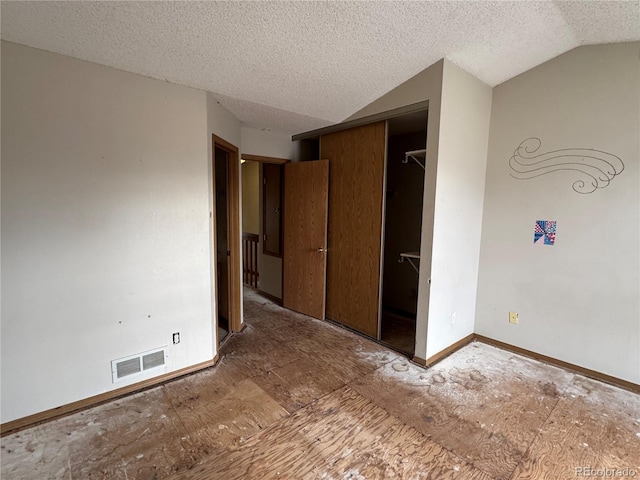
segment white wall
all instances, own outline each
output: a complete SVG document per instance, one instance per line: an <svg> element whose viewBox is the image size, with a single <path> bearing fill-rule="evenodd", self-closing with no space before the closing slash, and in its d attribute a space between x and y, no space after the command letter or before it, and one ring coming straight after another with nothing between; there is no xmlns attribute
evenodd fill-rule
<svg viewBox="0 0 640 480"><path fill-rule="evenodd" d="M206 93L207 107L207 120L209 132L214 134L235 146L240 150L241 142L241 123L234 115L223 107L210 93ZM210 154L209 158L212 158Z"/></svg>
<svg viewBox="0 0 640 480"><path fill-rule="evenodd" d="M431 357L474 331L475 312L487 149L492 95L491 88L460 68L445 60L444 65L440 119L440 129L435 200L431 276L431 296L429 304L426 358Z"/></svg>
<svg viewBox="0 0 640 480"><path fill-rule="evenodd" d="M2 42L2 393L1 422L5 422L127 385L112 383L110 360L162 346L169 345L169 372L212 359L216 353L212 325L210 183L209 125L221 118L207 105L206 93L22 46ZM171 345L172 333L181 332L181 344Z"/></svg>
<svg viewBox="0 0 640 480"><path fill-rule="evenodd" d="M295 152L295 145L291 140L291 134L274 130L264 129L246 126L242 126L241 131L241 150L243 154L247 154L270 157L294 160Z"/></svg>
<svg viewBox="0 0 640 480"><path fill-rule="evenodd" d="M212 179L213 151L213 134L237 147L240 153L241 135L241 123L234 115L223 107L208 91L206 95L207 119L207 152L208 178ZM213 286L216 273L213 266L217 264L217 253L214 247L215 229L212 210L213 206L213 188L209 189L210 226L209 247L213 253L210 268L210 281ZM238 242L235 247L242 256L242 196L240 196L240 221L238 227ZM242 292L242 271L237 274L237 291ZM217 308L216 303L217 295L212 295L211 308L214 313ZM244 323L243 301L240 301L240 316L241 324ZM217 330L214 328L214 342L217 346ZM240 185L242 182L242 172L240 167ZM240 269L242 269L242 257L240 263ZM237 160L240 164L240 154Z"/></svg>
<svg viewBox="0 0 640 480"><path fill-rule="evenodd" d="M296 153L295 145L291 140L291 135L286 133L245 126L241 128L242 136L242 153L246 154L278 158L294 160ZM262 221L260 221L260 242L258 248L259 290L267 293L282 300L282 273L283 269L282 258L263 254L263 247L262 243L263 235ZM262 217L263 184L259 181L259 202L260 220ZM259 175L262 179L262 164Z"/></svg>
<svg viewBox="0 0 640 480"><path fill-rule="evenodd" d="M639 43L581 47L554 59L496 87L493 97L477 308L476 332L527 349L640 384L640 301L639 297L640 233L639 163L640 149ZM615 154L623 160L625 168L607 187L588 194L578 194L572 188L573 182L581 178L577 171L556 172L528 180L510 178L509 159L518 145L527 137L537 137L543 142L538 153L571 148L597 149ZM557 238L554 246L532 244L535 220L557 220ZM508 311L519 312L519 325L508 324Z"/></svg>

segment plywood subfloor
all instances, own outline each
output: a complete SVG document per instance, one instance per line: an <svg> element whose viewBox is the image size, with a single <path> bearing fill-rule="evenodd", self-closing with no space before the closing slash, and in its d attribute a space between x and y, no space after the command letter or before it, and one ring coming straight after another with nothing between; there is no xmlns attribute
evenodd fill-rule
<svg viewBox="0 0 640 480"><path fill-rule="evenodd" d="M411 318L388 311L383 310L381 320L381 341L404 353L413 357L415 350L415 344L416 322L415 318Z"/></svg>
<svg viewBox="0 0 640 480"><path fill-rule="evenodd" d="M406 358L340 328L283 309L250 291L245 298L246 331L234 335L222 346L219 365L180 380L1 438L1 479L22 479L156 479L424 479L495 480L580 478L576 469L593 472L632 471L640 477L640 396L578 375L479 343L471 344L427 370L410 363Z"/></svg>

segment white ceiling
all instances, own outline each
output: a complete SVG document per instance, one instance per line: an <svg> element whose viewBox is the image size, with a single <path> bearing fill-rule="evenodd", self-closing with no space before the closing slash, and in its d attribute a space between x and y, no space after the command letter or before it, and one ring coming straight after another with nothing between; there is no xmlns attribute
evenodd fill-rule
<svg viewBox="0 0 640 480"><path fill-rule="evenodd" d="M571 1L228 1L124 2L108 1L57 2L3 1L0 5L2 39L213 92L216 99L246 124L297 133L340 121L445 56L492 87L579 45L640 40L640 2L577 0Z"/></svg>

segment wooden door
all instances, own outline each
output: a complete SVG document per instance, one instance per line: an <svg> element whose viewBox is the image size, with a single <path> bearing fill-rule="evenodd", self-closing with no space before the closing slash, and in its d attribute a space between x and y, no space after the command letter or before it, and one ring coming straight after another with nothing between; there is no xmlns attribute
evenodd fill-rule
<svg viewBox="0 0 640 480"><path fill-rule="evenodd" d="M308 162L291 163L284 166L283 269L283 306L318 319L325 319L327 239L329 162L325 160Z"/></svg>
<svg viewBox="0 0 640 480"><path fill-rule="evenodd" d="M329 160L331 167L329 185L328 263L327 268L327 317L373 337L378 337L381 272L384 179L385 173L386 125L384 121L321 136L320 144L320 156Z"/></svg>
<svg viewBox="0 0 640 480"><path fill-rule="evenodd" d="M226 229L226 252L218 248L217 240L214 236L214 246L221 251L216 255L217 261L225 265L216 265L215 288L217 292L220 287L218 277L227 282L226 291L221 290L222 299L221 303L227 302L222 307L223 311L228 317L229 331L236 332L243 328L243 322L241 312L242 288L241 244L240 209L240 163L237 147L213 134L213 160L212 164L213 184L213 207L216 214L214 218L214 231L217 238L217 230L222 228ZM225 184L216 185L216 154L225 160L226 168L226 184L225 207L216 205L216 200ZM226 219L217 219L218 210L224 208L226 214Z"/></svg>

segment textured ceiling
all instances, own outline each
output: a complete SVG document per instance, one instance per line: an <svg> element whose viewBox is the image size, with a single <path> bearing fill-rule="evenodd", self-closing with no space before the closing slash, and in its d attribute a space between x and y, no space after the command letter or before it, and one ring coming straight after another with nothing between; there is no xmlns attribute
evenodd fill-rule
<svg viewBox="0 0 640 480"><path fill-rule="evenodd" d="M578 45L640 40L640 4L637 0L617 2L577 1L339 1L122 2L1 1L1 37L6 40L213 92L217 100L247 125L268 127L294 133L338 122L445 56L492 87Z"/></svg>

